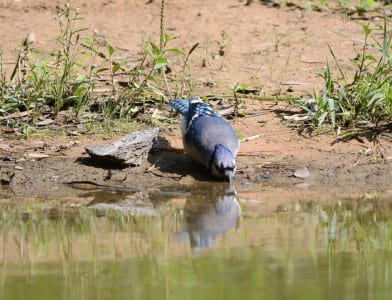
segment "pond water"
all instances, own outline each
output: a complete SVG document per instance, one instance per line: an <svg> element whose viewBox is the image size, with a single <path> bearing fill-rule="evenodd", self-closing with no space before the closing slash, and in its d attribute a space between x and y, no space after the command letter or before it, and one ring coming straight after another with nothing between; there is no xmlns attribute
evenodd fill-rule
<svg viewBox="0 0 392 300"><path fill-rule="evenodd" d="M120 191L89 191L83 195L88 198L88 206L59 205L54 201L31 199L3 200L0 205L0 299L250 299L392 299L392 199L380 201L377 197L361 197L357 199L338 199L326 201L303 198L274 205L258 205L250 192L242 193L214 183L191 190L167 188L145 194Z"/></svg>

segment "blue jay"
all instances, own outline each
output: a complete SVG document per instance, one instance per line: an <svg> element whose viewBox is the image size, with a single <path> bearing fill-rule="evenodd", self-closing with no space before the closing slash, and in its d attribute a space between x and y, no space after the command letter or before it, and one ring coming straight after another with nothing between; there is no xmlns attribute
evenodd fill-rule
<svg viewBox="0 0 392 300"><path fill-rule="evenodd" d="M185 99L175 99L169 102L169 106L177 111L181 114L181 129L184 148L185 152L192 158L203 165L215 176L220 177L232 182L236 169L236 155L239 149L239 141L234 131L227 121L199 98L197 97L190 97L189 101Z"/></svg>

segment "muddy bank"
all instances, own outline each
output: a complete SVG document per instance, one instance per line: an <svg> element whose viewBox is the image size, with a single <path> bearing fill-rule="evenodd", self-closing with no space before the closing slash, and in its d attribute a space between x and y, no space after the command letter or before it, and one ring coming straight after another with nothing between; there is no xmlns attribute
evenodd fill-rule
<svg viewBox="0 0 392 300"><path fill-rule="evenodd" d="M305 136L289 123L282 121L282 115L296 113L297 108L287 105L247 100L243 110L245 117L229 120L234 129L243 139L237 159L237 172L235 183L238 191L250 191L261 194L264 198L274 199L274 190L279 192L293 191L296 196L301 193L329 194L346 195L354 193L358 194L375 191L381 192L391 190L390 179L392 171L392 145L388 135L379 135L376 141L370 141L363 135L346 141L338 140L336 134L332 132ZM32 137L27 139L17 139L10 135L1 140L0 176L2 191L6 189L15 195L54 198L66 197L83 193L83 189L75 189L64 184L76 181L88 181L97 185L112 186L140 190L140 192L162 190L169 187L192 189L193 186L202 184L203 190L221 182L208 175L205 169L195 163L183 153L179 123L168 126L160 126L160 130L157 147L150 151L148 157L140 167L119 168L112 164L101 164L89 157L85 150L88 146L108 143L118 139L122 136L93 135ZM300 168L307 168L309 174L305 176L293 176ZM267 196L265 190L271 190L271 196ZM284 197L291 197L289 192ZM92 189L101 189L96 186Z"/></svg>
<svg viewBox="0 0 392 300"><path fill-rule="evenodd" d="M232 84L243 83L268 95L286 95L305 96L321 89L323 81L319 74L324 70L326 58L330 57L329 46L333 49L337 60L344 71L351 72L351 59L357 56L356 44L363 39L362 26L329 10L310 11L293 7L272 8L253 1L247 6L236 0L219 2L181 1L166 3L166 27L173 39L170 47L177 47L185 51L197 42L201 43L189 59L195 95L211 95L231 92ZM238 158L236 186L239 191L274 200L277 192L283 193L286 198L312 192L316 195L358 193L390 190L392 146L390 137L380 137L377 144L363 137L336 143L336 133L308 136L303 136L282 119L283 114L293 114L293 107L273 102L243 99L242 117L230 121L234 128L242 138L259 137L242 143ZM175 186L176 188L191 187L197 184L213 185L218 183L183 154L178 124L162 123L162 138L168 141L168 149L151 153L145 164L137 168L115 169L111 166L98 165L86 157L85 147L110 142L120 136L96 136L82 133L75 129L77 136L30 137L26 140L0 132L0 189L2 194L63 199L86 192L82 189L71 188L63 183L75 181L90 181L96 184L137 189L143 191ZM109 3L89 3L92 1L79 1L83 14L80 26L90 28L108 39L109 43L123 50L127 57L138 59L141 55L143 37L159 37L160 1L139 2L114 0ZM35 33L34 46L49 52L56 47L55 38L59 31L54 20L56 1L50 4L37 0L25 1L4 1L1 18L5 26L3 42L5 69L12 69L16 60L13 50L28 33ZM302 179L292 176L297 169L304 167L310 171L309 178ZM173 59L173 68L183 66L177 60ZM45 156L40 159L31 157L31 153ZM228 16L233 20L242 22L228 22ZM108 11L115 17L108 18Z"/></svg>
<svg viewBox="0 0 392 300"><path fill-rule="evenodd" d="M68 201L73 196L78 197L90 191L105 191L108 195L122 193L163 191L169 187L173 190L193 189L197 185L207 189L212 186L223 184L206 174L204 169L194 163L183 154L169 151L155 151L149 155L147 162L143 166L117 169L112 166L98 164L93 160L87 157L76 158L47 158L35 161L30 160L20 161L3 162L0 173L2 185L2 192L19 196L35 197ZM251 166L242 156L235 182L238 191L254 192L265 199L273 195L273 189L278 193L293 192L299 194L319 194L319 198L324 198L328 194L350 195L377 191L383 193L390 189L391 163L359 163L354 166L356 157L351 158L346 156L337 161L332 162L326 157L318 161L303 161L293 158L288 158L275 163ZM309 170L309 176L303 179L294 176L295 171L304 166ZM68 184L80 181L82 184Z"/></svg>

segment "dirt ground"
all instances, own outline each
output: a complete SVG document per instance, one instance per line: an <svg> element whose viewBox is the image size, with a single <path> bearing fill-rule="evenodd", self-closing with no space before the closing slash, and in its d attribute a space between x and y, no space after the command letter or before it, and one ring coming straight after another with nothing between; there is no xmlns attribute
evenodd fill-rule
<svg viewBox="0 0 392 300"><path fill-rule="evenodd" d="M199 46L190 58L191 71L195 81L195 94L210 95L228 91L234 83L245 83L270 95L289 95L307 97L321 88L323 80L318 74L322 72L327 58L331 61L328 45L333 49L338 61L344 69L350 72L350 59L355 57L363 39L362 27L355 21L325 7L320 11L306 10L306 0L303 9L291 6L272 7L253 0L248 6L237 0L202 1L198 0L166 1L166 29L173 38L171 46L186 50L197 42ZM301 134L282 120L282 116L293 114L295 107L247 98L245 102L245 117L231 120L233 127L244 137L258 137L242 143L238 158L237 187L250 194L253 186L263 186L265 198L269 187L280 187L287 197L306 191L317 194L330 193L345 194L378 191L389 194L391 189L390 185L392 148L387 136L380 135L377 145L365 137L340 142L333 133L309 136ZM1 190L9 188L18 195L32 195L45 197L70 193L61 183L76 180L88 180L103 184L155 189L165 185L190 185L197 181L208 182L213 179L204 175L204 170L195 165L183 154L178 125L161 129L160 139L168 142L169 147L163 143L161 149L151 153L146 164L139 168L113 169L92 164L85 151L85 146L106 143L119 137L88 136L32 137L26 140L17 139L2 131L0 139ZM160 1L128 1L122 0L92 1L75 1L81 7L83 19L80 24L106 37L110 43L127 52L129 59L139 58L143 37L159 37ZM55 19L55 4L62 5L63 1L44 1L40 0L8 1L0 1L0 48L4 51L3 60L6 66L13 66L15 59L13 50L27 34L34 33L34 46L47 50L53 49L58 31ZM367 22L382 22L382 14L390 14L390 7L369 13ZM292 176L295 171L306 166L310 174L306 180ZM220 50L224 51L223 56L217 56Z"/></svg>

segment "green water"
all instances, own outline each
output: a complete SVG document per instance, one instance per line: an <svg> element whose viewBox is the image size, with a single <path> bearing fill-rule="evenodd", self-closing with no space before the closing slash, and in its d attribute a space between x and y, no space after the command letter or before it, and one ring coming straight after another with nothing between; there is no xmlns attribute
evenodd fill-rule
<svg viewBox="0 0 392 300"><path fill-rule="evenodd" d="M273 208L255 211L255 203L222 188L174 193L123 196L121 203L99 204L94 200L91 207L72 208L45 202L23 201L5 201L0 206L0 299L250 299L392 299L392 201L374 198L340 199L333 201L320 201L305 198L280 204Z"/></svg>

